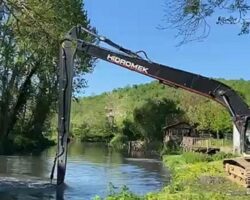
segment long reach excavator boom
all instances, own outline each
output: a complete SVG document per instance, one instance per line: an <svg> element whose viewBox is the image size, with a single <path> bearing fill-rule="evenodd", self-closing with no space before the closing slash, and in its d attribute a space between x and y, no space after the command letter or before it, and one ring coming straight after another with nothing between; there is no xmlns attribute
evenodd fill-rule
<svg viewBox="0 0 250 200"><path fill-rule="evenodd" d="M152 62L143 51L136 52L126 49L103 36L100 36L80 26L75 26L66 34L65 38L61 44L60 50L59 71L59 103L58 126L58 147L56 159L57 159L57 184L59 185L63 183L65 178L67 158L67 149L69 132L72 89L73 70L75 54L78 53L84 53L95 58L101 59L114 64L159 80L160 83L178 88L181 88L189 91L209 98L216 101L226 107L232 116L232 120L239 133L240 143L240 147L239 152L244 156L234 159L223 160L226 171L236 180L246 187L250 187L250 160L248 160L250 156L250 111L247 104L242 99L232 88L216 80L192 73L184 71L167 66ZM99 41L105 43L115 50L111 50L98 45L89 43L80 38L83 33L90 35ZM139 53L144 53L143 57L139 55Z"/></svg>

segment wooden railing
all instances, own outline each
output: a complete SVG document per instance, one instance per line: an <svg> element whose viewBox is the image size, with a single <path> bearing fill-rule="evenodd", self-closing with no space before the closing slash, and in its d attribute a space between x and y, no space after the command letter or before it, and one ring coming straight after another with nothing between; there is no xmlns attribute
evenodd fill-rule
<svg viewBox="0 0 250 200"><path fill-rule="evenodd" d="M182 147L184 151L192 151L201 148L206 148L207 150L210 149L215 148L219 148L230 145L231 141L223 139L206 138L198 137L188 137L184 136L182 141L181 146Z"/></svg>

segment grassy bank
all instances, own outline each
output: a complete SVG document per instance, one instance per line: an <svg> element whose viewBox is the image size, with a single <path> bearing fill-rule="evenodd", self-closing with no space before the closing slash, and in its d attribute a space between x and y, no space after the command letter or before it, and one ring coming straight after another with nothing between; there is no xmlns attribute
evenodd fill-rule
<svg viewBox="0 0 250 200"><path fill-rule="evenodd" d="M190 199L204 200L208 199L223 200L229 200L234 199L245 200L250 198L246 194L246 190L243 188L229 181L225 176L221 159L226 155L217 155L212 157L208 156L198 155L200 154L195 155L191 153L186 153L188 154L173 156L164 156L164 163L171 169L172 175L172 183L168 186L164 188L161 192L154 194L148 195L147 198L158 199Z"/></svg>
<svg viewBox="0 0 250 200"><path fill-rule="evenodd" d="M178 155L164 156L163 160L167 167L171 169L172 175L172 180L171 184L163 188L160 192L147 194L143 197L140 197L133 194L126 188L119 193L114 193L107 197L106 200L145 200L143 199L152 200L236 200L246 200L250 199L250 196L246 194L246 189L238 185L233 183L227 179L223 170L222 162L221 158L228 156L224 154L219 154L215 156L206 156L198 154L186 153L187 154ZM97 200L101 198L96 197Z"/></svg>

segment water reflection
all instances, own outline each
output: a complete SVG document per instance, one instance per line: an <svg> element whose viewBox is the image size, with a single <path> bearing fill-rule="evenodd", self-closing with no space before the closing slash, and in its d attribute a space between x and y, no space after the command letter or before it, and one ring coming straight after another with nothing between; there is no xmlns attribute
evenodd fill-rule
<svg viewBox="0 0 250 200"><path fill-rule="evenodd" d="M7 175L16 174L29 175L39 177L44 177L44 175L48 170L49 165L49 161L40 156L0 156L0 173L3 173Z"/></svg>
<svg viewBox="0 0 250 200"><path fill-rule="evenodd" d="M0 199L23 199L27 200L32 199L64 199L92 199L95 195L106 196L108 192L108 188L111 183L117 187L127 186L134 192L138 194L144 194L147 192L160 189L169 179L168 173L162 165L162 163L154 159L136 158L125 156L117 152L111 151L102 144L92 144L72 143L69 147L69 154L65 186L57 189L54 184L50 185L48 179L52 165L55 152L55 147L49 149L40 155L12 156L0 156Z"/></svg>

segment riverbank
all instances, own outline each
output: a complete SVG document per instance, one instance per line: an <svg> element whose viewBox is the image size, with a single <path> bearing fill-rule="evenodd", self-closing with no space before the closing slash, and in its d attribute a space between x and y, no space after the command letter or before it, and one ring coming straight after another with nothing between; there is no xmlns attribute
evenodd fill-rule
<svg viewBox="0 0 250 200"><path fill-rule="evenodd" d="M177 155L167 155L163 157L163 161L166 165L171 171L172 175L172 179L171 184L163 188L160 192L152 193L148 194L143 197L137 196L131 193L125 188L122 192L118 194L114 194L106 198L106 200L116 200L120 199L127 200L146 200L144 199L151 200L201 200L248 200L250 197L247 193L246 189L234 183L227 179L224 172L222 164L222 158L227 155L217 155L213 157L205 156L193 156L191 152L187 154Z"/></svg>
<svg viewBox="0 0 250 200"><path fill-rule="evenodd" d="M46 149L56 144L54 140L46 138L46 137L37 137L30 138L19 135L14 138L15 139L10 139L0 140L0 155L27 154L36 153L36 154L40 153Z"/></svg>

